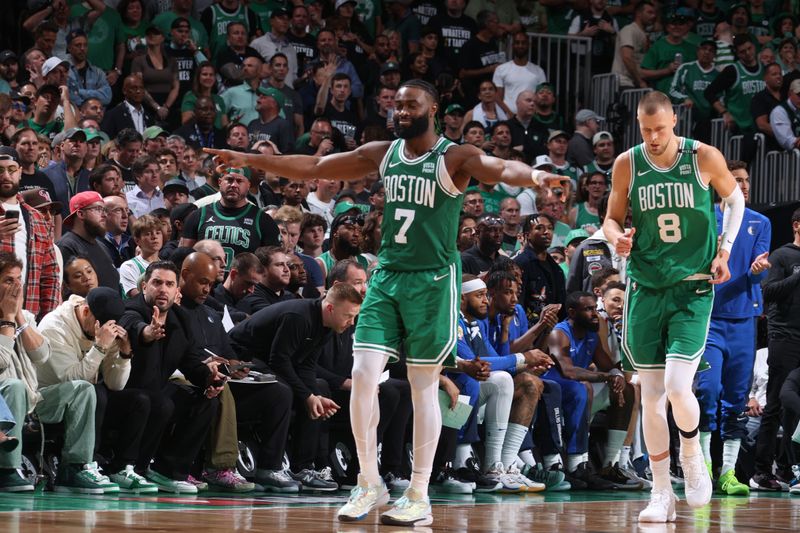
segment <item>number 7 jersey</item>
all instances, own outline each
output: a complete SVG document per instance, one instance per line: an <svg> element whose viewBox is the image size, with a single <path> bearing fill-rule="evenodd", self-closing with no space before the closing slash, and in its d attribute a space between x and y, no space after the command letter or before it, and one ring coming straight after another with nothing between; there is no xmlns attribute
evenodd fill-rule
<svg viewBox="0 0 800 533"><path fill-rule="evenodd" d="M405 140L399 139L392 142L380 165L380 173L385 187L385 203L381 228L382 232L378 266L387 270L402 271L434 270L461 261L457 248L457 236L459 215L462 208L462 194L452 181L445 164L445 152L455 144L441 136L434 146L426 153L415 159L410 159L404 154Z"/></svg>
<svg viewBox="0 0 800 533"><path fill-rule="evenodd" d="M702 182L697 159L698 142L687 138L678 138L680 144L676 160L671 167L665 169L656 166L649 158L644 143L630 149L631 177L629 196L632 212L632 224L636 229L633 246L628 264L628 276L645 287L658 288L669 287L694 274L710 274L711 263L716 253L717 235L712 189Z"/></svg>

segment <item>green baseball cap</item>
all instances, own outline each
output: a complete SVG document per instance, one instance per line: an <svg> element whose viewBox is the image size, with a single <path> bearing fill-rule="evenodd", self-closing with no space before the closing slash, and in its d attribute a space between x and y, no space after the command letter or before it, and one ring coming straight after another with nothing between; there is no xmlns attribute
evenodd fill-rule
<svg viewBox="0 0 800 533"><path fill-rule="evenodd" d="M348 201L338 202L335 207L333 213L335 217L341 214L349 211L354 209L359 210L363 213L369 212L369 206L361 204L356 204Z"/></svg>
<svg viewBox="0 0 800 533"><path fill-rule="evenodd" d="M258 86L258 94L266 96L271 97L275 100L278 106L281 111L285 103L285 95L279 90L273 87L268 87Z"/></svg>
<svg viewBox="0 0 800 533"><path fill-rule="evenodd" d="M567 246L571 244L573 240L579 239L584 240L590 236L588 232L585 229L580 228L576 229L572 229L566 236L564 241Z"/></svg>

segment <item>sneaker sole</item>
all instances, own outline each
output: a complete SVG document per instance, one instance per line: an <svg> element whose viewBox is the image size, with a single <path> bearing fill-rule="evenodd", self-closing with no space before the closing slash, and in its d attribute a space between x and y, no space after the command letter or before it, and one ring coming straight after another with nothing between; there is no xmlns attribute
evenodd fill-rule
<svg viewBox="0 0 800 533"><path fill-rule="evenodd" d="M411 520L407 521L395 519L390 516L383 514L385 515L381 515L381 523L385 525L391 525L408 527L427 526L432 525L433 521L433 518L431 514L429 514L422 518L415 520Z"/></svg>
<svg viewBox="0 0 800 533"><path fill-rule="evenodd" d="M346 522L353 522L360 521L366 518L370 512L377 508L385 505L389 503L390 497L388 492L378 498L373 506L369 508L366 512L360 515L355 517L350 515L342 514L337 513L337 517L339 521Z"/></svg>
<svg viewBox="0 0 800 533"><path fill-rule="evenodd" d="M287 493L300 493L300 488L295 486L293 487L275 487L261 484L263 492Z"/></svg>
<svg viewBox="0 0 800 533"><path fill-rule="evenodd" d="M666 523L675 522L676 520L677 514L678 513L674 512L664 520L663 521L659 520L648 520L639 518L638 521L640 523Z"/></svg>
<svg viewBox="0 0 800 533"><path fill-rule="evenodd" d="M778 492L782 490L781 488L772 488L760 486L759 484L755 482L751 479L749 483L750 488L757 491L774 492Z"/></svg>
<svg viewBox="0 0 800 533"><path fill-rule="evenodd" d="M127 494L154 494L158 493L158 487L154 487L150 488L151 487L141 488L123 488L121 487L119 492Z"/></svg>
<svg viewBox="0 0 800 533"><path fill-rule="evenodd" d="M335 492L339 490L339 488L337 487L326 488L302 486L300 490L303 492Z"/></svg>
<svg viewBox="0 0 800 533"><path fill-rule="evenodd" d="M83 494L100 495L104 494L104 490L101 488L89 488L77 487L59 486L55 486L53 491L60 493L72 493Z"/></svg>
<svg viewBox="0 0 800 533"><path fill-rule="evenodd" d="M196 495L199 491L195 488L194 490L186 489L179 489L169 488L161 486L156 487L160 492L164 492L172 494L177 494Z"/></svg>
<svg viewBox="0 0 800 533"><path fill-rule="evenodd" d="M255 485L247 487L235 487L225 486L221 485L209 484L209 490L217 491L221 492L242 493L251 492L255 490Z"/></svg>
<svg viewBox="0 0 800 533"><path fill-rule="evenodd" d="M572 488L570 483L566 481L562 481L562 482L547 488L546 491L551 492L557 492L568 491Z"/></svg>

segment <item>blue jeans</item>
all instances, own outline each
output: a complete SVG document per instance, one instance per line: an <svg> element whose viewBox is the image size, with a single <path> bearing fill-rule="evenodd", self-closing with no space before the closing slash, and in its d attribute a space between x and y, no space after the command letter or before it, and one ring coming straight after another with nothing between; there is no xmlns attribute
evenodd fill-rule
<svg viewBox="0 0 800 533"><path fill-rule="evenodd" d="M16 422L14 417L5 401L1 395L0 397L0 431L5 432L14 427Z"/></svg>

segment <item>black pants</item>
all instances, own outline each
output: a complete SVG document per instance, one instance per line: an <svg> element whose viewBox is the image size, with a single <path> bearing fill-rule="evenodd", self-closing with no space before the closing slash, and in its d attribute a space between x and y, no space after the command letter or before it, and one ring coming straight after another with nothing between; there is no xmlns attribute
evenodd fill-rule
<svg viewBox="0 0 800 533"><path fill-rule="evenodd" d="M119 391L113 391L107 388L105 384L96 384L95 389L97 401L96 406L96 439L95 450L99 449L102 441L103 434L113 429L118 433L110 448L114 455L106 470L113 473L123 470L126 465L134 465L139 455L142 438L145 432L149 430L148 424L151 410L151 396L156 393L142 389L126 389Z"/></svg>
<svg viewBox="0 0 800 533"><path fill-rule="evenodd" d="M766 406L763 413L756 446L756 473L771 473L773 460L776 460L779 471L787 471L790 466L784 453L776 457L776 438L780 423L781 405L781 390L788 375L800 366L800 342L784 339L770 339L769 344L768 367L769 377L767 385L767 395ZM784 431L792 432L794 428L784 428Z"/></svg>
<svg viewBox="0 0 800 533"><path fill-rule="evenodd" d="M310 418L306 406L305 401L292 394L294 414L291 423L292 443L290 457L292 471L297 472L304 469L313 469L316 457L320 444L320 436L323 420L319 419L315 420ZM320 396L331 397L327 383L321 379L317 379L314 389ZM285 381L278 377L278 381L288 387Z"/></svg>
<svg viewBox="0 0 800 533"><path fill-rule="evenodd" d="M791 465L800 463L800 444L796 443L792 441L792 436L800 421L800 367L789 373L780 392L780 398L783 408L783 436L782 445L788 456L788 463Z"/></svg>
<svg viewBox="0 0 800 533"><path fill-rule="evenodd" d="M396 475L402 473L403 456L406 433L413 409L409 382L403 379L390 378L379 385L379 395L378 395L380 418L377 430L377 442L382 443L381 456L381 470L385 473L391 472ZM322 426L321 443L319 456L324 455L326 466L329 461L329 432L331 426L344 427L349 438L348 440L354 451L355 445L350 428L350 391L338 390L331 392L331 397L341 408L330 421ZM357 457L352 460L357 465ZM357 466L353 471L359 471ZM318 462L323 458L319 457Z"/></svg>
<svg viewBox="0 0 800 533"><path fill-rule="evenodd" d="M260 446L257 459L258 469L275 470L281 469L284 452L288 436L291 419L292 401L292 391L288 386L280 382L270 384L260 385L231 383L230 387L236 403L237 422L256 422L255 431L260 441Z"/></svg>
<svg viewBox="0 0 800 533"><path fill-rule="evenodd" d="M207 399L201 390L192 386L169 382L159 391L149 391L151 408L146 431L143 437L136 465L138 473L146 470L152 458L154 458L153 470L172 479L184 479L188 476L191 466L205 441L219 408L219 399Z"/></svg>

